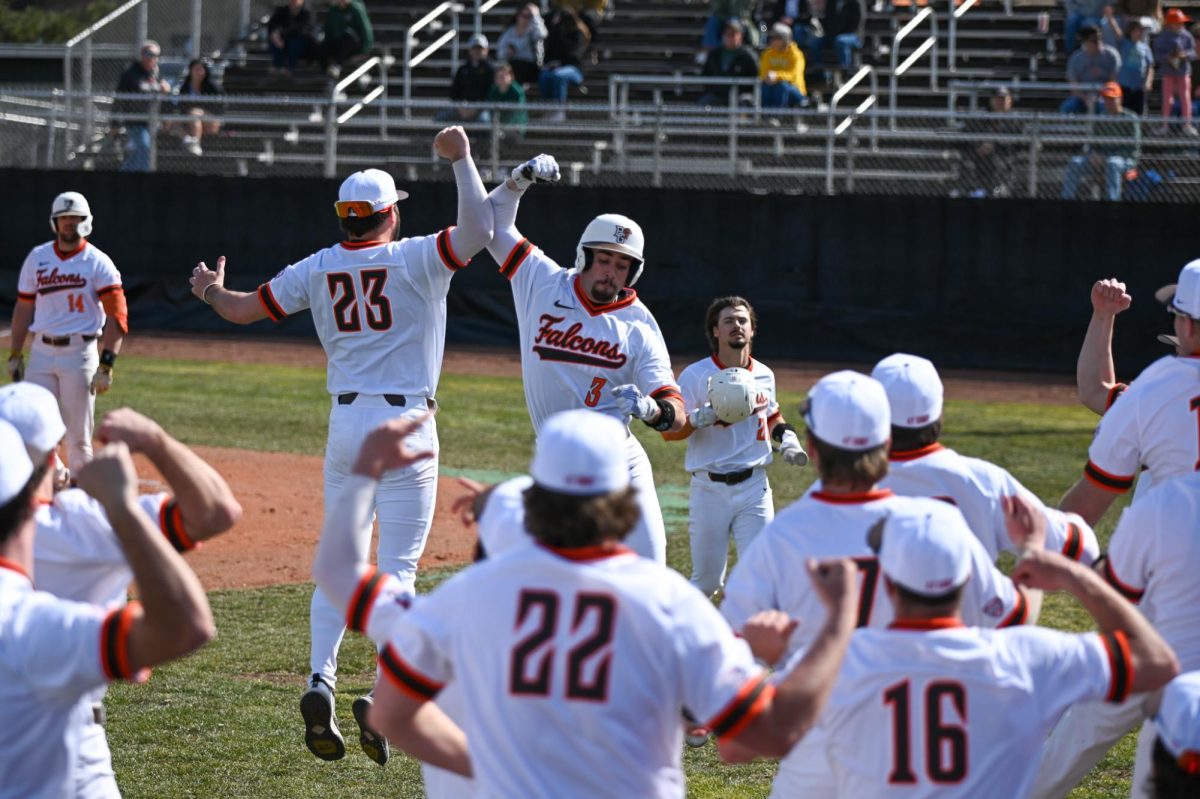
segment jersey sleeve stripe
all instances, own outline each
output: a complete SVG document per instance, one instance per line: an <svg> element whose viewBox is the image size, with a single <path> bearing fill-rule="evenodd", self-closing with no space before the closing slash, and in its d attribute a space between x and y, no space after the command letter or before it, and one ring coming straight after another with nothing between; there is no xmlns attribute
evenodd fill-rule
<svg viewBox="0 0 1200 799"><path fill-rule="evenodd" d="M187 534L185 530L180 509L177 503L173 498L166 498L161 505L159 515L159 526L164 535L176 551L181 553L189 551L195 548L196 544Z"/></svg>
<svg viewBox="0 0 1200 799"><path fill-rule="evenodd" d="M263 283L258 290L259 298L269 318L274 322L278 322L287 317L288 314L284 312L275 299L269 283Z"/></svg>
<svg viewBox="0 0 1200 799"><path fill-rule="evenodd" d="M104 674L109 681L120 680L133 680L135 676L128 662L128 639L135 612L139 605L134 601L121 608L115 609L104 619L101 630L101 661Z"/></svg>
<svg viewBox="0 0 1200 799"><path fill-rule="evenodd" d="M678 399L682 401L682 395L678 387L669 385L658 388L650 393L650 397L656 399L667 400L673 398Z"/></svg>
<svg viewBox="0 0 1200 799"><path fill-rule="evenodd" d="M1015 605L1009 615L997 624L997 629L1020 625L1026 623L1028 616L1028 604L1024 593L1017 589Z"/></svg>
<svg viewBox="0 0 1200 799"><path fill-rule="evenodd" d="M764 710L774 695L774 687L768 683L766 675L764 674L747 681L727 706L707 725L718 739L725 740L734 737L744 730L749 723Z"/></svg>
<svg viewBox="0 0 1200 799"><path fill-rule="evenodd" d="M1132 486L1136 475L1126 476L1119 476L1110 474L1101 469L1089 460L1085 466L1085 476L1091 483L1104 490L1116 493L1126 493Z"/></svg>
<svg viewBox="0 0 1200 799"><path fill-rule="evenodd" d="M102 296L109 293L122 289L122 284L114 284L100 289L97 292L98 296Z"/></svg>
<svg viewBox="0 0 1200 799"><path fill-rule="evenodd" d="M1110 689L1105 700L1112 703L1120 703L1127 697L1133 678L1133 667L1127 638L1123 631L1119 630L1111 633L1105 633L1100 636L1106 650L1110 662L1111 678Z"/></svg>
<svg viewBox="0 0 1200 799"><path fill-rule="evenodd" d="M36 298L36 293L32 293L18 292L18 302L35 302Z"/></svg>
<svg viewBox="0 0 1200 799"><path fill-rule="evenodd" d="M533 246L527 238L523 238L513 249L503 263L499 271L505 278L511 281L519 268L531 251Z"/></svg>
<svg viewBox="0 0 1200 799"><path fill-rule="evenodd" d="M1068 522L1067 527L1067 537L1062 549L1062 554L1066 557L1073 560L1078 561L1082 553L1082 534L1078 526L1072 522Z"/></svg>
<svg viewBox="0 0 1200 799"><path fill-rule="evenodd" d="M443 684L430 679L418 672L405 662L392 645L388 644L382 651L379 658L379 663L383 672L400 691L418 701L427 701L433 699L442 690Z"/></svg>
<svg viewBox="0 0 1200 799"><path fill-rule="evenodd" d="M1140 590L1131 586L1120 580L1112 566L1111 559L1106 557L1103 563L1103 575L1105 579L1115 590L1132 603L1136 604L1140 602L1144 594L1144 589Z"/></svg>
<svg viewBox="0 0 1200 799"><path fill-rule="evenodd" d="M365 633L370 613L386 579L386 574L372 567L361 579L348 605L347 622L347 627L358 633Z"/></svg>
<svg viewBox="0 0 1200 799"><path fill-rule="evenodd" d="M459 260L454 253L452 247L450 239L450 232L454 227L450 227L440 232L437 237L436 242L438 253L444 265L452 271L457 271L465 267L468 264Z"/></svg>
<svg viewBox="0 0 1200 799"><path fill-rule="evenodd" d="M1114 403L1128 387L1128 385L1123 383L1117 383L1108 392L1105 405L1105 410L1111 407Z"/></svg>

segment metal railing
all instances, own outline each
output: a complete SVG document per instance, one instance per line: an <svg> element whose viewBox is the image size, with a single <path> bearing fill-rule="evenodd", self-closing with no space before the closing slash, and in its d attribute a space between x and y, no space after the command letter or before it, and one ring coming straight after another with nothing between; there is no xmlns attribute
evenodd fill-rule
<svg viewBox="0 0 1200 799"><path fill-rule="evenodd" d="M474 0L473 25L473 33L477 34L482 33L482 18L494 8L502 2L502 0Z"/></svg>
<svg viewBox="0 0 1200 799"><path fill-rule="evenodd" d="M947 70L951 73L957 72L956 58L957 54L957 40L958 20L973 7L978 4L981 0L965 0L956 6L956 0L948 0L949 6L949 32L947 48Z"/></svg>
<svg viewBox="0 0 1200 799"><path fill-rule="evenodd" d="M423 62L449 42L453 42L451 49L451 74L457 73L459 63L459 14L463 7L457 3L448 0L439 4L409 28L405 34L403 84L403 96L406 103L404 116L409 117L408 104L412 97L412 70ZM450 27L415 55L413 51L417 46L416 34L428 27L431 31L444 27L444 16L449 16Z"/></svg>
<svg viewBox="0 0 1200 799"><path fill-rule="evenodd" d="M385 101L376 104L379 111L379 131L382 141L388 138L387 95L387 70L393 60L389 53L370 58L331 87L329 97L329 109L326 115L326 137L324 177L336 177L338 130L366 107L380 98ZM378 69L378 83L346 110L338 113L339 102L345 99L344 93L347 88L358 83L373 69Z"/></svg>
<svg viewBox="0 0 1200 799"><path fill-rule="evenodd" d="M897 111L898 80L906 72L927 52L931 52L929 83L931 89L936 90L938 86L938 26L937 15L932 6L927 6L919 12L893 36L891 47L891 64L889 96L889 106L893 116ZM901 42L927 19L929 23L931 32L903 62L899 62Z"/></svg>
<svg viewBox="0 0 1200 799"><path fill-rule="evenodd" d="M954 111L957 107L959 99L964 94L967 98L969 111L976 111L979 106L979 94L1005 87L1013 94L1014 100L1019 100L1022 95L1031 95L1040 97L1055 96L1064 98L1073 91L1082 91L1089 94L1098 94L1103 87L1101 83L1079 83L1048 81L1022 81L1019 77L1006 81L989 80L981 81L951 80L948 84L947 99L947 110Z"/></svg>
<svg viewBox="0 0 1200 799"><path fill-rule="evenodd" d="M828 110L827 123L825 192L830 195L835 194L834 173L835 145L838 137L852 126L857 119L877 104L878 92L877 76L874 67L866 64L831 97ZM870 92L849 115L835 124L838 103L864 80L869 80ZM872 149L878 149L878 117L874 114L870 116ZM852 188L852 149L849 154L850 162L849 188Z"/></svg>
<svg viewBox="0 0 1200 799"><path fill-rule="evenodd" d="M80 92L86 97L93 93L93 43L95 34L132 10L137 9L136 33L130 49L130 55L136 53L139 46L147 37L148 23L148 0L128 0L128 1L66 42L63 67L64 77L64 92L69 102L75 97L73 75L74 71L73 62L76 48L82 44ZM66 132L66 144L69 149L74 144L69 128ZM86 102L85 108L90 115L93 105ZM91 127L92 118L89 116L87 127ZM68 116L72 109L68 108Z"/></svg>

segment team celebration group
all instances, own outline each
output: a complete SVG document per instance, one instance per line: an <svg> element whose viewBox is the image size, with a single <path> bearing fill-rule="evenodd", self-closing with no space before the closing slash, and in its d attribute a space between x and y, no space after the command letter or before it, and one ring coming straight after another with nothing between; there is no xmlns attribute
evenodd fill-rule
<svg viewBox="0 0 1200 799"><path fill-rule="evenodd" d="M758 323L752 304L737 295L714 299L702 320L712 354L674 375L660 328L634 288L645 266L643 229L625 215L601 214L587 226L566 269L517 231L518 204L529 187L559 180L556 160L539 154L488 194L462 128L449 127L433 140L458 182L457 221L435 235L399 238L401 192L388 173L370 168L344 180L334 207L345 240L288 266L252 293L225 288L226 258L192 270L191 292L223 318L242 325L309 311L328 360L329 426L324 465L325 517L313 566L310 671L299 705L307 748L324 761L347 755L337 716L338 651L347 628L372 639L379 653L376 687L350 704L363 753L382 766L396 747L420 760L428 797L684 797L681 747L715 745L726 762L780 758L771 797L1064 797L1127 732L1139 728L1131 797L1200 797L1200 286L1200 260L1156 295L1174 317L1167 354L1127 385L1115 378L1110 347L1115 317L1131 302L1118 280L1099 280L1078 369L1080 399L1102 416L1082 474L1056 508L1046 506L1002 467L943 447L943 384L931 361L897 352L866 373L837 370L812 385L792 426L778 404L773 372L751 354ZM51 205L53 240L32 249L21 270L6 387L0 389L0 704L14 734L0 751L0 798L119 797L104 728L104 691L111 680L145 680L153 666L197 650L216 634L208 599L182 553L236 525L243 509L219 473L152 420L128 408L109 412L93 430L94 396L110 389L128 315L117 268L89 239L94 218L84 196L67 191ZM433 520L438 471L437 401L450 281L485 247L511 285L519 326L524 393L536 437L529 474L491 487L472 482L458 509L478 527L477 561L427 594L415 595L415 571ZM691 581L666 566L666 536L650 462L630 424L639 422L687 448ZM1094 620L1096 632L1073 635L1037 626L1044 591L1068 591ZM817 481L777 516L766 470L775 453L791 467L814 469ZM1136 483L1133 499L1103 554L1092 527ZM170 490L141 495L132 453L152 462ZM1002 551L1016 556L1010 576L995 566Z"/></svg>

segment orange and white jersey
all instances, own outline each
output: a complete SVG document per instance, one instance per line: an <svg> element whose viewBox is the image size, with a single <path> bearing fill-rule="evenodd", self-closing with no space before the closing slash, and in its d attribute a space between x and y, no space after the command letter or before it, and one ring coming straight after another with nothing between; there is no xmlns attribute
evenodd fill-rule
<svg viewBox="0 0 1200 799"><path fill-rule="evenodd" d="M780 417L774 374L765 364L752 359L749 368L759 392L761 410L746 419L731 425L720 421L709 427L695 430L689 435L684 467L688 472L705 471L723 473L742 470L771 463L772 457L770 425ZM708 403L708 380L726 368L714 355L689 365L680 375L679 382L685 409L689 411Z"/></svg>
<svg viewBox="0 0 1200 799"><path fill-rule="evenodd" d="M585 407L628 423L609 390L623 384L636 384L643 394L661 399L679 395L664 340L655 318L630 288L611 304L597 304L584 294L574 273L562 268L526 239L521 239L502 263L500 273L511 282L519 328L523 380L528 409L536 433L547 418L561 411Z"/></svg>
<svg viewBox="0 0 1200 799"><path fill-rule="evenodd" d="M1004 468L987 461L964 456L937 443L918 450L890 453L889 473L880 484L903 496L924 496L946 501L956 505L993 560L1001 551L1016 552L1015 547L1008 535L1002 501L1005 496L1021 495L1041 509L1047 521L1046 549L1060 552L1071 559L1090 565L1099 556L1099 545L1093 530L1081 517L1047 507Z"/></svg>
<svg viewBox="0 0 1200 799"><path fill-rule="evenodd" d="M780 610L801 621L791 638L784 658L807 648L821 627L826 610L808 580L804 565L810 559L852 557L859 569L859 627L884 627L893 620L893 611L884 589L878 559L866 541L869 528L886 516L921 513L925 504L934 500L897 496L887 489L845 496L812 491L778 514L761 532L735 566L727 584L721 611L734 630L740 630L751 615L763 610ZM971 537L972 570L963 599L963 615L969 625L986 627L1007 626L1025 622L1028 604L1010 579L998 571L981 544Z"/></svg>
<svg viewBox="0 0 1200 799"><path fill-rule="evenodd" d="M1176 653L1184 671L1200 669L1200 547L1200 474L1193 473L1158 483L1124 511L1112 537L1102 571L1108 582L1128 599L1138 604L1141 610Z"/></svg>
<svg viewBox="0 0 1200 799"><path fill-rule="evenodd" d="M17 565L0 559L0 702L8 729L19 730L0 750L0 796L27 799L64 799L75 796L75 766L79 752L78 728L92 711L89 704L80 701L82 696L112 680L140 678L129 669L127 648L132 606L106 611L94 605L64 600L42 591L35 591L28 575Z"/></svg>
<svg viewBox="0 0 1200 799"><path fill-rule="evenodd" d="M722 737L734 736L762 710L773 692L745 643L734 636L712 605L681 576L622 547L607 549L552 550L531 542L461 572L424 597L399 621L396 636L380 656L381 672L400 690L418 700L434 699L443 684L452 679L464 690L466 715L461 724L467 735L478 796L562 797L577 796L683 797L685 792L681 763L682 709L686 708Z"/></svg>
<svg viewBox="0 0 1200 799"><path fill-rule="evenodd" d="M121 288L121 277L110 257L84 239L74 252L61 252L55 240L33 247L24 262L18 278L18 300L35 304L34 318L30 326L31 332L59 337L76 334L95 335L103 328L107 317L101 303L102 296Z"/></svg>
<svg viewBox="0 0 1200 799"><path fill-rule="evenodd" d="M330 394L359 393L371 395L398 394L428 398L435 395L443 357L446 319L446 295L454 272L465 266L451 250L449 228L435 235L405 239L395 242L344 242L318 252L284 269L257 290L268 316L275 322L310 307L314 325L328 359L327 387Z"/></svg>
<svg viewBox="0 0 1200 799"><path fill-rule="evenodd" d="M1125 634L1069 634L1036 627L992 630L965 627L955 618L896 623L891 629L858 629L843 661L830 700L819 725L840 796L862 799L969 797L973 799L1018 799L1030 794L1048 733L1066 709L1078 702L1123 700L1133 675Z"/></svg>
<svg viewBox="0 0 1200 799"><path fill-rule="evenodd" d="M1085 477L1099 488L1118 493L1128 492L1141 468L1147 469L1140 479L1156 484L1168 478L1200 470L1200 356L1183 357L1171 355L1163 357L1145 369L1107 410L1101 419L1089 451L1089 459L1085 469Z"/></svg>

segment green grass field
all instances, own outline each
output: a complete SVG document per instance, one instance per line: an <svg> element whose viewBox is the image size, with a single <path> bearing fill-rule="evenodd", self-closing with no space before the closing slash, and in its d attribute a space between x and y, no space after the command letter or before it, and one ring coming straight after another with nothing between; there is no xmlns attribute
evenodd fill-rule
<svg viewBox="0 0 1200 799"><path fill-rule="evenodd" d="M309 585L210 593L219 631L218 640L193 657L157 670L148 685L115 685L109 695L109 736L119 783L126 799L193 797L421 797L420 774L414 762L400 755L382 770L360 753L349 700L369 688L374 677L373 652L365 640L348 636L341 655L338 710L349 751L345 760L327 765L306 752L297 704L307 666ZM115 390L98 402L98 414L124 403L154 417L180 439L190 444L322 454L328 405L322 369L123 358ZM946 409L946 445L1003 464L1043 499L1055 501L1079 475L1096 419L1085 409L1005 403L949 402ZM439 393L443 473L493 480L526 470L533 440L519 379L445 375ZM634 425L652 460L669 531L669 564L685 574L691 573L686 531L686 476L682 469L683 445L666 443L641 425ZM731 768L716 763L712 746L684 752L691 797L766 797L775 766L766 762ZM1126 796L1132 768L1132 738L1127 738L1071 796L1076 799ZM796 499L813 478L811 469L796 469L779 462L769 469L778 508ZM1041 623L1063 629L1088 629L1090 621L1071 600L1048 596ZM449 572L424 573L418 587L428 591ZM781 398L785 414L794 410L801 396L785 393ZM1115 511L1099 527L1102 545L1111 533Z"/></svg>

